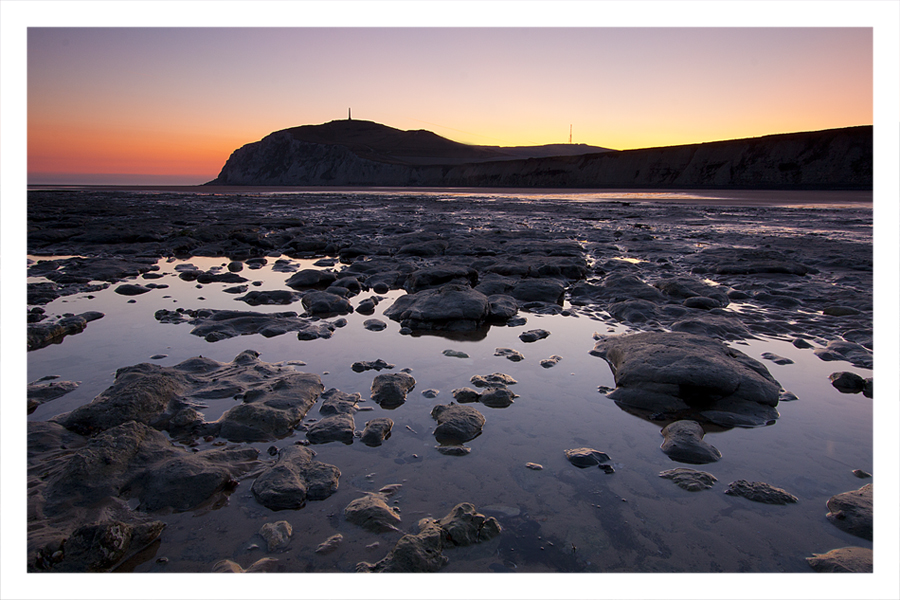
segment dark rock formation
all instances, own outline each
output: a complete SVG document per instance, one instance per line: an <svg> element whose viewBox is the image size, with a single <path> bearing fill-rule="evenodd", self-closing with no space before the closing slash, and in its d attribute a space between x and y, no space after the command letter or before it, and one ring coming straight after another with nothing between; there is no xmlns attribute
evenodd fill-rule
<svg viewBox="0 0 900 600"><path fill-rule="evenodd" d="M325 499L337 490L340 472L335 466L313 460L315 453L309 449L301 446L289 446L279 451L278 459L274 465L262 473L254 482L251 488L252 493L259 503L273 510L294 509L302 508L308 499L312 501Z"/></svg>
<svg viewBox="0 0 900 600"><path fill-rule="evenodd" d="M678 486L688 491L700 491L706 489L711 488L718 478L706 472L685 468L676 468L660 472L659 477L666 478L671 480Z"/></svg>
<svg viewBox="0 0 900 600"><path fill-rule="evenodd" d="M585 468L595 466L609 461L610 457L606 453L590 448L583 447L579 448L565 450L565 456L570 463L580 468Z"/></svg>
<svg viewBox="0 0 900 600"><path fill-rule="evenodd" d="M354 500L347 505L343 512L344 518L348 521L365 529L378 533L393 531L399 531L398 526L401 522L399 514L399 508L389 506L386 501L388 495L380 493L370 493L362 497Z"/></svg>
<svg viewBox="0 0 900 600"><path fill-rule="evenodd" d="M352 413L340 413L325 417L310 426L306 433L307 439L313 444L322 444L337 441L347 444L351 444L354 438L355 424Z"/></svg>
<svg viewBox="0 0 900 600"><path fill-rule="evenodd" d="M386 439L390 437L392 428L394 424L392 420L388 418L380 417L367 422L361 436L361 441L368 446L380 446Z"/></svg>
<svg viewBox="0 0 900 600"><path fill-rule="evenodd" d="M831 522L844 531L868 540L872 540L873 534L873 484L867 484L857 490L847 492L833 496L826 503L829 510L826 516Z"/></svg>
<svg viewBox="0 0 900 600"><path fill-rule="evenodd" d="M711 338L684 333L650 333L605 337L598 340L590 354L604 358L610 364L618 387L608 395L621 406L674 415L695 420L711 421L728 426L751 426L764 425L778 418L775 408L778 402L780 386L760 362Z"/></svg>
<svg viewBox="0 0 900 600"><path fill-rule="evenodd" d="M436 405L431 412L431 417L437 420L438 425L434 431L435 438L441 445L457 445L475 438L479 436L485 423L485 418L479 411L471 407L452 403L448 405Z"/></svg>
<svg viewBox="0 0 900 600"><path fill-rule="evenodd" d="M402 373L381 374L376 376L373 381L371 388L371 398L383 408L390 409L398 407L406 401L407 394L413 389L416 383L414 378L410 374Z"/></svg>
<svg viewBox="0 0 900 600"><path fill-rule="evenodd" d="M675 461L692 464L704 464L717 461L723 456L717 449L703 440L704 431L701 425L695 421L688 421L684 420L673 422L662 429L661 433L665 438L660 448L670 458Z"/></svg>
<svg viewBox="0 0 900 600"><path fill-rule="evenodd" d="M472 331L484 325L491 315L491 306L487 296L465 285L447 284L438 288L428 289L412 294L408 294L397 299L394 304L384 311L385 316L413 330Z"/></svg>
<svg viewBox="0 0 900 600"><path fill-rule="evenodd" d="M265 313L246 311L203 309L179 309L172 311L161 309L155 312L155 318L162 323L177 323L186 322L195 326L190 333L202 337L209 343L242 335L260 334L266 337L273 337L293 331L297 331L299 340L330 338L335 328L334 324L324 321L299 317L296 312Z"/></svg>
<svg viewBox="0 0 900 600"><path fill-rule="evenodd" d="M52 381L48 382L37 382L28 384L27 389L27 406L28 414L30 414L41 404L58 398L76 389L81 382L65 381Z"/></svg>
<svg viewBox="0 0 900 600"><path fill-rule="evenodd" d="M81 333L89 322L103 317L104 313L89 311L78 315L63 317L53 323L47 323L29 324L27 328L27 337L28 351L36 350L55 343L61 343L66 336Z"/></svg>
<svg viewBox="0 0 900 600"><path fill-rule="evenodd" d="M830 573L872 573L874 564L873 551L867 548L857 547L844 547L846 548L835 549L823 554L814 554L806 559L811 568L817 572Z"/></svg>
<svg viewBox="0 0 900 600"><path fill-rule="evenodd" d="M730 483L724 494L743 497L755 502L770 504L782 505L791 503L795 503L799 500L793 495L780 488L775 487L763 482L750 482L746 480L737 480Z"/></svg>

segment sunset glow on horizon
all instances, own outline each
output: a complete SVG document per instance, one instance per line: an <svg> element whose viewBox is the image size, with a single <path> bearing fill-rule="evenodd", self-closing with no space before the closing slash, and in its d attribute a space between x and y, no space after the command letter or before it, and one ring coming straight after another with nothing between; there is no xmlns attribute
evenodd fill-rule
<svg viewBox="0 0 900 600"><path fill-rule="evenodd" d="M200 184L215 178L232 151L280 129L347 118L348 107L355 117L403 130L426 129L453 140L471 144L509 146L567 143L572 125L572 142L625 150L873 124L873 29L869 28L42 28L28 29L28 183L163 183Z"/></svg>

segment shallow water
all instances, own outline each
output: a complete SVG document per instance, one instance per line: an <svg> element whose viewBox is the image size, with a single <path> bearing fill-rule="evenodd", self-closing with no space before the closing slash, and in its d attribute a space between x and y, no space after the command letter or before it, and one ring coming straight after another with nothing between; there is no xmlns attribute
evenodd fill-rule
<svg viewBox="0 0 900 600"><path fill-rule="evenodd" d="M324 501L310 502L301 510L273 512L259 505L250 494L250 480L244 480L223 506L160 516L168 525L159 541L120 570L207 573L217 561L228 557L245 567L262 556L275 556L285 571L353 571L358 561L376 562L388 552L400 534L372 534L342 520L343 507L362 494L396 482L404 485L392 499L400 507L404 530L414 531L419 517L442 517L458 502L472 502L480 512L499 518L505 532L486 544L444 550L450 561L444 572L809 572L805 557L843 546L873 546L869 542L843 532L825 520L827 498L865 484L850 473L853 469L872 471L872 400L836 391L827 376L845 369L869 377L872 371L840 362L826 362L781 338L763 337L731 345L765 364L775 378L800 399L779 404L780 417L773 426L709 433L705 439L722 451L722 461L697 467L719 478L713 489L690 494L657 474L678 465L660 451L660 425L627 413L597 389L616 386L607 363L590 355L594 335L630 331L603 312L577 308L569 316L528 314L524 327L492 327L481 341L466 341L431 335L399 335L400 325L380 315L402 291L389 292L371 317L353 313L331 339L301 341L291 333L272 338L252 334L211 343L190 334L190 324L161 324L152 316L159 308L203 308L302 313L301 306L249 306L222 290L235 284L180 281L174 268L187 261L204 270L227 265L228 258L160 261L158 283L170 286L132 298L114 294L114 288L61 298L44 306L49 316L97 310L106 315L61 343L28 353L28 381L51 375L82 382L75 391L38 407L28 420L46 420L90 401L112 383L117 368L148 361L169 367L198 354L228 363L244 349L256 349L264 362L303 361L298 369L320 375L325 386L367 398L375 371L353 372L353 361L382 359L412 373L417 383L404 405L388 412L369 400L361 404L375 409L355 415L357 428L375 416L389 416L395 423L392 436L380 448L334 443L313 446L320 460L338 467L342 474L338 491ZM482 435L469 443L471 454L462 457L444 456L434 449L432 406L452 401L452 389L471 386L471 376L503 372L519 381L511 389L519 396L511 406L498 410L476 404L487 420ZM871 221L859 207L843 213L833 207L811 209L796 223L784 211L768 216L744 209L739 223L727 207L707 211L701 235L714 236L766 223L774 237L802 229L829 235L828 219L843 220L842 237L871 242ZM729 482L738 479L767 482L799 497L797 505L769 506L722 494ZM572 467L562 454L565 449L589 445L609 454L616 473ZM286 551L269 554L257 533L262 523L285 519L293 525L295 535ZM264 268L240 272L261 290L282 289L290 273L274 272L272 257ZM306 436L299 431L282 441L257 444L261 461L271 460L265 449L290 445ZM345 539L334 554L315 555L316 546L337 532ZM550 337L527 345L518 339L519 332L537 328L551 331ZM209 401L205 418L213 420L235 403L229 399ZM526 356L520 363L493 355L497 347L515 348ZM673 206L643 207L641 219L658 219ZM381 332L366 331L361 322L375 316L389 325ZM780 366L760 358L767 351L792 359L795 364ZM538 362L555 354L564 357L555 367L543 369ZM533 215L530 222L553 228L550 217ZM682 220L662 233L699 225ZM447 348L468 353L464 359L442 355ZM291 260L299 268L309 268L315 260ZM427 388L441 391L433 400L421 395ZM524 468L527 461L544 465L540 472ZM364 292L351 300L354 305L373 294ZM314 406L304 422L321 417Z"/></svg>

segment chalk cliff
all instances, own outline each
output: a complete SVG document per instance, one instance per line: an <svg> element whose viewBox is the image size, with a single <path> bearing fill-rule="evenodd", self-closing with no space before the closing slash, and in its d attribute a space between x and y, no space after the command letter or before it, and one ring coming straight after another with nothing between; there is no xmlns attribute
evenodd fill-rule
<svg viewBox="0 0 900 600"><path fill-rule="evenodd" d="M315 186L416 186L610 188L744 188L777 189L872 189L872 126L865 126L687 145L623 151L573 144L511 148L463 145L425 131L402 131L371 122L348 120L281 130L235 150L212 185Z"/></svg>

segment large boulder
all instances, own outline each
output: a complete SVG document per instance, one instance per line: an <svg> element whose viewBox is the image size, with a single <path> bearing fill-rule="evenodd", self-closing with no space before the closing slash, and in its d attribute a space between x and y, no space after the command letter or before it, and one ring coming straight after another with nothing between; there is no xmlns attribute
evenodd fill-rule
<svg viewBox="0 0 900 600"><path fill-rule="evenodd" d="M487 296L465 285L455 284L447 284L437 288L429 289L399 297L383 314L390 319L400 322L402 326L415 330L471 331L483 326L491 315L491 305Z"/></svg>
<svg viewBox="0 0 900 600"><path fill-rule="evenodd" d="M755 426L770 423L779 416L775 408L779 400L780 386L761 363L738 351L708 337L676 332L650 332L631 335L599 337L591 354L605 359L612 369L617 387L609 396L621 406L656 413L663 413L674 418L711 421L702 414L710 410L722 422L724 413L736 415L732 426Z"/></svg>

